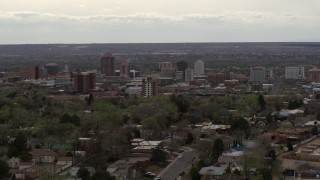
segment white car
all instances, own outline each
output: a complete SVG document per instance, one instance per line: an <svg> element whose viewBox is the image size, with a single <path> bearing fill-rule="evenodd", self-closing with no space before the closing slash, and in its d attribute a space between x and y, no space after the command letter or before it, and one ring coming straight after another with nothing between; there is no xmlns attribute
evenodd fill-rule
<svg viewBox="0 0 320 180"><path fill-rule="evenodd" d="M183 155L181 154L176 158L181 159L183 158Z"/></svg>

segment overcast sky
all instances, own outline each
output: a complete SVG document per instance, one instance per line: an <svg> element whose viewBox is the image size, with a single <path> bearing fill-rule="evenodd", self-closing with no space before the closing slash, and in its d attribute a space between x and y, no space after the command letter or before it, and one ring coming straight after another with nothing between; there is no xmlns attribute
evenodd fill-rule
<svg viewBox="0 0 320 180"><path fill-rule="evenodd" d="M220 42L295 41L320 41L320 0L0 0L0 44L33 43L108 43L171 42Z"/></svg>

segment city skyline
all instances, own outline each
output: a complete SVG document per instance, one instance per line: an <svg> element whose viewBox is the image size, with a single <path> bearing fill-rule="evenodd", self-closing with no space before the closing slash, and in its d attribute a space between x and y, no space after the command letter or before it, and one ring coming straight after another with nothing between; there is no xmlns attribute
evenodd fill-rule
<svg viewBox="0 0 320 180"><path fill-rule="evenodd" d="M257 1L243 0L236 2L230 0L224 1L213 1L205 0L198 2L191 0L172 2L168 0L160 1L153 1L139 0L132 4L128 0L112 1L93 0L89 2L85 1L65 1L33 0L26 2L14 0L5 0L0 2L0 22L1 26L0 33L1 44L66 43L130 43L171 42L247 42L314 41L320 41L318 33L320 18L319 19L320 2L315 0L305 1L292 0L270 1Z"/></svg>

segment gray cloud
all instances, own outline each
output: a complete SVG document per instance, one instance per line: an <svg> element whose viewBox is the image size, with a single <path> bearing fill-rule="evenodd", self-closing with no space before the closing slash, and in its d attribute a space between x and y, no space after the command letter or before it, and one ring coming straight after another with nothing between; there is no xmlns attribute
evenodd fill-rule
<svg viewBox="0 0 320 180"><path fill-rule="evenodd" d="M287 41L299 39L320 39L317 31L320 27L320 18L313 16L308 16L291 13L285 13L277 14L266 12L232 11L214 14L185 14L173 16L154 13L137 13L124 15L114 14L102 14L86 16L80 16L64 14L44 13L33 11L20 11L0 12L0 35L1 43L49 43L70 42L68 43L83 42L168 42L217 41L221 42L230 41Z"/></svg>

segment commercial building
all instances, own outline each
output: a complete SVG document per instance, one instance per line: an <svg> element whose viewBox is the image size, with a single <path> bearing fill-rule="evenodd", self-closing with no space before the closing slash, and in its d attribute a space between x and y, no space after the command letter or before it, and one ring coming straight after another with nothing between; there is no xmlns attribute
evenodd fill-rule
<svg viewBox="0 0 320 180"><path fill-rule="evenodd" d="M185 77L185 70L187 69L188 65L188 63L184 61L181 61L177 62L177 71L179 71L183 72L183 78L182 78L184 81Z"/></svg>
<svg viewBox="0 0 320 180"><path fill-rule="evenodd" d="M102 57L101 58L101 74L103 74L107 76L114 76L114 71L115 73L114 66L114 61L115 59L113 55L109 53L107 54L106 54Z"/></svg>
<svg viewBox="0 0 320 180"><path fill-rule="evenodd" d="M120 72L120 76L123 77L128 77L129 73L129 62L126 60L121 62Z"/></svg>
<svg viewBox="0 0 320 180"><path fill-rule="evenodd" d="M285 78L288 79L304 79L305 75L305 71L304 67L300 66L289 66L291 67L286 67L285 70Z"/></svg>
<svg viewBox="0 0 320 180"><path fill-rule="evenodd" d="M185 82L189 82L194 80L194 70L189 68L188 67L185 71Z"/></svg>
<svg viewBox="0 0 320 180"><path fill-rule="evenodd" d="M73 75L74 77L74 91L81 93L89 93L91 89L95 89L96 79L96 77L94 73L83 72L81 73L77 73Z"/></svg>
<svg viewBox="0 0 320 180"><path fill-rule="evenodd" d="M311 68L313 69L308 70L307 77L308 80L312 82L320 82L320 69L316 68Z"/></svg>
<svg viewBox="0 0 320 180"><path fill-rule="evenodd" d="M175 75L176 69L174 68L161 68L161 77L173 77L171 78L175 77Z"/></svg>
<svg viewBox="0 0 320 180"><path fill-rule="evenodd" d="M194 74L197 75L203 75L204 73L204 62L200 60L199 60L195 62L194 65Z"/></svg>
<svg viewBox="0 0 320 180"><path fill-rule="evenodd" d="M265 67L258 66L260 67L250 67L250 81L253 82L265 82L266 80L266 71Z"/></svg>
<svg viewBox="0 0 320 180"><path fill-rule="evenodd" d="M148 77L142 80L142 89L141 93L143 97L148 98L152 96L154 96L158 95L158 82L157 80L152 78L153 77Z"/></svg>
<svg viewBox="0 0 320 180"><path fill-rule="evenodd" d="M46 70L46 74L49 76L56 76L56 75L58 72L59 71L58 66L56 63L49 63L45 65L44 68Z"/></svg>
<svg viewBox="0 0 320 180"><path fill-rule="evenodd" d="M159 65L159 69L161 70L163 68L172 68L173 67L171 62L160 62Z"/></svg>
<svg viewBox="0 0 320 180"><path fill-rule="evenodd" d="M140 77L140 73L141 75L140 71L132 70L130 70L129 77L131 78L135 78Z"/></svg>

